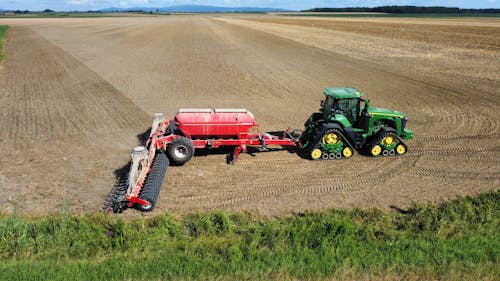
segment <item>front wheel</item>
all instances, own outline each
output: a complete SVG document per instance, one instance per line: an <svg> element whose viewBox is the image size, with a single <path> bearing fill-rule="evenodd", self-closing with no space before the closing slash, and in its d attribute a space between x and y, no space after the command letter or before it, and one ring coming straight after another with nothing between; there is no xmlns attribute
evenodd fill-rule
<svg viewBox="0 0 500 281"><path fill-rule="evenodd" d="M168 155L171 161L176 165L182 165L189 161L194 154L194 146L191 140L184 137L180 137L173 140L168 147L167 152L168 150Z"/></svg>

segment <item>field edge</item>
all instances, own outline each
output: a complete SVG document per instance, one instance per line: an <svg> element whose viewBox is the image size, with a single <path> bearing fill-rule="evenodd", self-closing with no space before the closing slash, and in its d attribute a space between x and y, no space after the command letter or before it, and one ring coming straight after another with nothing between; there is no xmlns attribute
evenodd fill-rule
<svg viewBox="0 0 500 281"><path fill-rule="evenodd" d="M0 216L0 270L13 280L32 280L37 279L64 280L69 273L76 280L99 280L103 278L111 280L182 279L189 280L198 278L224 280L238 279L291 280L327 279L332 280L397 280L401 278L408 280L494 280L499 273L497 247L500 237L496 229L500 220L500 190L477 195L462 197L438 205L414 203L409 209L392 211L354 209L350 210L332 209L325 212L304 212L293 216L268 219L246 213L228 213L220 211L179 216L164 214L145 219L125 220L103 214L82 215L62 214L35 218L13 216Z"/></svg>

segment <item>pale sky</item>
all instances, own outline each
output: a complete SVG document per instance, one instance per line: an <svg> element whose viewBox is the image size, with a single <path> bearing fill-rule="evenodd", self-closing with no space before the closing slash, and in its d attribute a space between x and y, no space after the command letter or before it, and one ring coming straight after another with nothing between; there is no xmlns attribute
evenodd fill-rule
<svg viewBox="0 0 500 281"><path fill-rule="evenodd" d="M305 0L213 0L0 0L0 9L17 10L31 10L35 11L39 10L50 9L59 11L78 10L85 11L113 7L127 8L134 7L165 7L188 4L193 5L206 5L236 7L263 7L280 8L294 10L298 10L319 7L370 7L390 5L440 6L445 6L465 8L500 8L500 0L462 0L450 1L446 0L442 1L432 0L404 0L400 1L382 0L313 0L309 1Z"/></svg>

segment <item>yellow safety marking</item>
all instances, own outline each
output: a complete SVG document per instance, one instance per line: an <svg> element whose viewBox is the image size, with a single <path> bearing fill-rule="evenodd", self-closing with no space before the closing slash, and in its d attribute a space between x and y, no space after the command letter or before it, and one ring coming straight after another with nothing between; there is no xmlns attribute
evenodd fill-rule
<svg viewBox="0 0 500 281"><path fill-rule="evenodd" d="M401 118L405 118L404 117L403 115L390 114L382 113L368 113L371 115L384 115L397 117Z"/></svg>

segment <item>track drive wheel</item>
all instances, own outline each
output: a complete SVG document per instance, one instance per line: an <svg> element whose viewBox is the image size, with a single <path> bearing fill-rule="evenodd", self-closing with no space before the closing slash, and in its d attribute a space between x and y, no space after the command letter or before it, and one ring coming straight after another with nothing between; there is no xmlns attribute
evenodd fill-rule
<svg viewBox="0 0 500 281"><path fill-rule="evenodd" d="M406 147L401 141L398 137L395 130L391 128L385 128L384 131L386 131L382 134L379 145L382 147L382 155L387 156L401 155L406 153L407 148Z"/></svg>
<svg viewBox="0 0 500 281"><path fill-rule="evenodd" d="M191 140L184 137L180 137L173 140L169 145L167 149L168 155L172 163L176 165L180 166L184 164L191 159L194 154L194 146Z"/></svg>
<svg viewBox="0 0 500 281"><path fill-rule="evenodd" d="M311 150L310 155L313 160L317 160L321 159L325 160L342 159L347 159L351 157L354 153L354 149L350 146L340 130L333 128L329 128L331 129L327 129L319 139L314 148Z"/></svg>
<svg viewBox="0 0 500 281"><path fill-rule="evenodd" d="M323 144L336 144L340 142L341 142L341 138L339 132L338 132L335 130L328 130L325 134L322 139Z"/></svg>

